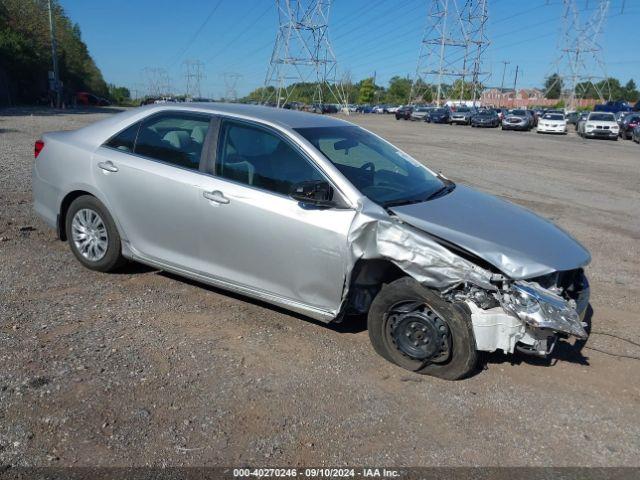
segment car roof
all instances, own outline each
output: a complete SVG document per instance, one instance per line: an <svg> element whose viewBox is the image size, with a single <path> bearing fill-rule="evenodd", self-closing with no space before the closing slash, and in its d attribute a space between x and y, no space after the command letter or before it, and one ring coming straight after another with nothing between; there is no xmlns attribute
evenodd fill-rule
<svg viewBox="0 0 640 480"><path fill-rule="evenodd" d="M249 119L274 123L284 127L292 129L314 127L330 127L351 125L350 123L333 117L325 116L313 113L258 105L213 102L207 103L189 102L191 103L161 104L154 104L155 110L205 111L210 113L225 114L229 114L235 116L241 116Z"/></svg>

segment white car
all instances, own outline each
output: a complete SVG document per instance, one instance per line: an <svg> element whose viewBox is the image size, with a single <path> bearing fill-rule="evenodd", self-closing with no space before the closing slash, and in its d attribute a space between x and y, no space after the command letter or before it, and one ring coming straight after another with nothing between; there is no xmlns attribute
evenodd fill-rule
<svg viewBox="0 0 640 480"><path fill-rule="evenodd" d="M564 115L560 113L546 113L539 119L537 127L537 133L554 133L567 134L567 121Z"/></svg>
<svg viewBox="0 0 640 480"><path fill-rule="evenodd" d="M614 140L618 140L619 130L619 126L613 113L605 112L591 112L585 121L580 121L578 128L578 134L584 138L606 138Z"/></svg>

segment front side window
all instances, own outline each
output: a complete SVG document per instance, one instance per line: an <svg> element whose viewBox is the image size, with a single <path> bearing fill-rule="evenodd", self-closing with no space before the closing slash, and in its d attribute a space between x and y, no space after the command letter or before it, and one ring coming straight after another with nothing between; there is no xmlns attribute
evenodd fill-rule
<svg viewBox="0 0 640 480"><path fill-rule="evenodd" d="M304 128L296 130L319 150L364 195L382 206L389 206L424 201L445 187L445 183L418 162L378 137L357 126L326 127Z"/></svg>
<svg viewBox="0 0 640 480"><path fill-rule="evenodd" d="M215 172L218 176L250 186L285 195L289 195L294 184L302 182L323 180L322 174L285 140L278 135L267 130L259 127L237 122L225 121L222 126L216 163Z"/></svg>
<svg viewBox="0 0 640 480"><path fill-rule="evenodd" d="M135 153L147 157L185 168L198 170L204 142L209 126L209 117L198 115L172 113L153 116L149 119L143 122L140 128L135 145Z"/></svg>
<svg viewBox="0 0 640 480"><path fill-rule="evenodd" d="M136 139L140 123L137 122L114 136L103 145L120 150L124 152L133 152Z"/></svg>

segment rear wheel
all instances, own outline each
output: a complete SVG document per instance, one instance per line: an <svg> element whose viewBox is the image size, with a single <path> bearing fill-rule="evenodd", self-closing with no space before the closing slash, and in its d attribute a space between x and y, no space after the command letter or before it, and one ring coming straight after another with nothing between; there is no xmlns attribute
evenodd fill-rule
<svg viewBox="0 0 640 480"><path fill-rule="evenodd" d="M408 370L449 380L455 380L467 376L475 370L478 360L474 336L469 312L463 304L453 304L446 301L411 278L405 277L384 286L375 298L368 313L368 330L370 339L375 351L389 361Z"/></svg>
<svg viewBox="0 0 640 480"><path fill-rule="evenodd" d="M115 270L127 262L121 254L121 241L115 223L105 207L99 200L92 196L87 195L79 197L72 202L66 214L65 223L66 236L72 251L78 260L87 268L98 271L107 272Z"/></svg>

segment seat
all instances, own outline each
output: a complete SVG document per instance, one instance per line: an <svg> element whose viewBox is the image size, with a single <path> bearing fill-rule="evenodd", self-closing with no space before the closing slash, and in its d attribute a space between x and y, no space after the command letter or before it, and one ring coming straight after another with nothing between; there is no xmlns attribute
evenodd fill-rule
<svg viewBox="0 0 640 480"><path fill-rule="evenodd" d="M192 131L190 136L192 140L193 141L201 145L204 143L204 140L206 136L207 131L207 127L201 126L195 126Z"/></svg>
<svg viewBox="0 0 640 480"><path fill-rule="evenodd" d="M186 131L182 130L173 130L165 134L163 140L167 142L174 148L178 150L186 150L190 147L192 140L190 136Z"/></svg>

